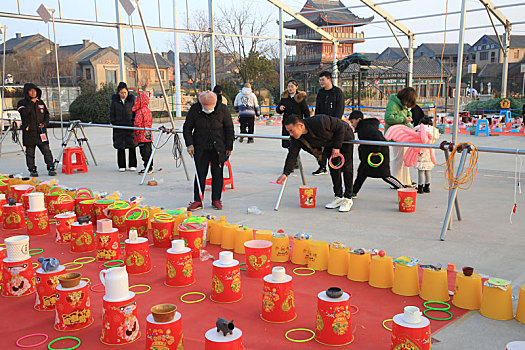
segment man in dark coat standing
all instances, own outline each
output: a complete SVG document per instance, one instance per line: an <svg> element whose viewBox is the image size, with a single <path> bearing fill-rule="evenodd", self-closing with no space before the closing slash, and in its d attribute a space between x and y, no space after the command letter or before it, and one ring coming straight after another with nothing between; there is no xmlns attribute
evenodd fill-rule
<svg viewBox="0 0 525 350"><path fill-rule="evenodd" d="M339 87L333 85L332 80L331 73L327 71L322 71L319 76L319 81L321 88L317 95L316 102L316 106L314 114L317 115L321 114L330 116L338 119L342 118L344 111L344 95L342 91ZM318 162L319 168L311 174L315 176L327 174L327 158L323 156Z"/></svg>
<svg viewBox="0 0 525 350"><path fill-rule="evenodd" d="M49 113L45 104L41 99L42 91L34 83L26 83L24 86L24 98L18 102L17 109L20 114L22 121L21 127L23 134L23 144L26 148L26 163L31 177L39 177L35 163L35 148L38 147L43 155L47 167L48 173L51 177L56 175L52 154L49 146L49 142L46 129L49 124Z"/></svg>
<svg viewBox="0 0 525 350"><path fill-rule="evenodd" d="M134 95L129 93L126 83L120 82L117 88L117 93L112 96L110 108L110 122L112 125L134 127L134 115L133 108L135 101ZM134 143L134 130L120 129L113 129L113 146L117 151L117 160L119 171L122 172L126 171L126 163L125 150L128 149L129 155L129 171L136 171L137 164L136 149L137 144Z"/></svg>
<svg viewBox="0 0 525 350"><path fill-rule="evenodd" d="M217 211L223 208L221 200L223 185L223 165L230 155L233 149L234 133L234 128L231 116L227 106L217 99L217 95L210 91L205 91L200 94L197 103L193 104L188 112L183 128L183 134L188 153L192 156L196 167L197 175L194 184L194 201L189 204L188 211L197 211L203 207L201 195L199 188L204 192L208 168L211 164L212 186L212 205ZM197 182L198 177L199 185Z"/></svg>
<svg viewBox="0 0 525 350"><path fill-rule="evenodd" d="M353 188L353 197L355 198L367 177L380 178L391 186L396 189L405 187L400 181L391 175L390 168L389 147L376 145L359 145L358 150L360 160L360 164L358 168L357 175ZM380 121L376 118L370 118L364 119L361 111L355 110L350 115L349 119L351 124L354 128L359 137L359 140L380 141L387 141L379 128Z"/></svg>
<svg viewBox="0 0 525 350"><path fill-rule="evenodd" d="M316 115L309 118L301 119L297 116L289 116L285 122L285 127L292 137L285 164L282 175L277 180L278 183L283 183L292 171L297 159L300 150L302 149L312 154L319 160L324 153L327 158L331 156L338 158L341 154L344 158L344 163L340 169L329 168L335 197L333 201L324 206L328 209L332 209L339 208L339 212L349 212L353 204L351 197L353 192L353 145L343 141L354 140L354 135L352 130L348 124L342 120L325 115ZM344 193L342 177L344 181Z"/></svg>

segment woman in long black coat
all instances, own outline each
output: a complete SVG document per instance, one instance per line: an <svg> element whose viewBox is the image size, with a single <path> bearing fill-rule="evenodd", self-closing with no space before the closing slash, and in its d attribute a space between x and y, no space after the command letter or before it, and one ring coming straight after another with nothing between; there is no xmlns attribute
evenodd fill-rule
<svg viewBox="0 0 525 350"><path fill-rule="evenodd" d="M286 130L284 121L288 116L293 114L298 116L302 119L310 117L310 111L307 104L306 99L306 93L302 91L298 91L298 83L294 80L289 80L287 86L287 90L282 93L280 101L276 108L276 112L279 114L283 114L282 133L282 136L289 136L289 134ZM287 140L282 140L282 148L288 148L291 141Z"/></svg>
<svg viewBox="0 0 525 350"><path fill-rule="evenodd" d="M112 96L110 108L110 123L113 125L134 127L134 113L132 110L135 100L134 95L129 93L127 86L124 82L120 82L117 88L117 93ZM126 163L125 150L128 149L129 155L128 165L130 171L136 171L137 164L136 149L136 145L134 142L134 130L118 129L113 129L113 146L117 151L117 159L119 171L124 172L126 169Z"/></svg>

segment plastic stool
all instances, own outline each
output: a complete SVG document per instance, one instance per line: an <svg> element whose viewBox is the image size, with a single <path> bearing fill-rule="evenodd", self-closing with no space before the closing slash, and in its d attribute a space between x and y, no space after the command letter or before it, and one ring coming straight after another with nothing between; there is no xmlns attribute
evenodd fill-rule
<svg viewBox="0 0 525 350"><path fill-rule="evenodd" d="M489 125L488 120L484 119L480 119L477 123L476 127L475 136L479 136L482 134L486 134L484 135L489 136L490 129ZM484 128L481 127L483 124Z"/></svg>
<svg viewBox="0 0 525 350"><path fill-rule="evenodd" d="M371 260L369 279L369 285L376 288L391 288L393 285L394 277L393 258L389 256L380 257L379 255L374 255Z"/></svg>
<svg viewBox="0 0 525 350"><path fill-rule="evenodd" d="M229 159L223 164L228 168L228 177L224 178L223 181L223 187L222 192L225 192L226 188L226 185L230 185L231 189L235 189L233 179L233 173L231 165ZM208 178L205 183L207 187L212 185L212 178Z"/></svg>
<svg viewBox="0 0 525 350"><path fill-rule="evenodd" d="M483 292L480 310L480 314L488 318L499 320L509 320L514 318L512 303L511 285L510 284L505 287L489 286L487 281L485 282Z"/></svg>
<svg viewBox="0 0 525 350"><path fill-rule="evenodd" d="M438 301L445 302L449 300L448 286L447 273L446 269L435 270L431 269L423 269L423 274L421 286L420 297L425 300L430 301Z"/></svg>
<svg viewBox="0 0 525 350"><path fill-rule="evenodd" d="M396 263L394 273L394 281L392 289L393 293L404 296L414 296L419 295L419 280L418 265L412 266L408 266L400 263Z"/></svg>
<svg viewBox="0 0 525 350"><path fill-rule="evenodd" d="M500 110L500 115L505 117L505 122L508 123L512 121L512 114L511 110Z"/></svg>
<svg viewBox="0 0 525 350"><path fill-rule="evenodd" d="M88 172L87 165L84 153L82 147L77 147L75 148L65 148L62 161L62 173L71 174L76 170L86 173ZM75 163L72 162L73 155L75 155Z"/></svg>

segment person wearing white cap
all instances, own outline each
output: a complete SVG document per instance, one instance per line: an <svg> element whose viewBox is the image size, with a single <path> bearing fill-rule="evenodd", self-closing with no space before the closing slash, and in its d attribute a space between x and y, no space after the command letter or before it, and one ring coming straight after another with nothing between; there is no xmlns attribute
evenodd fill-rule
<svg viewBox="0 0 525 350"><path fill-rule="evenodd" d="M222 103L217 101L217 95L210 91L205 91L200 94L197 103L193 104L188 112L183 128L183 134L188 153L194 158L200 189L204 190L208 167L211 166L212 184L212 205L214 209L221 210L222 206L221 198L223 185L223 167L224 163L231 154L233 149L234 133L234 128L232 118L227 106ZM198 183L196 178L194 185L194 201L190 203L187 209L193 211L201 209L203 205Z"/></svg>

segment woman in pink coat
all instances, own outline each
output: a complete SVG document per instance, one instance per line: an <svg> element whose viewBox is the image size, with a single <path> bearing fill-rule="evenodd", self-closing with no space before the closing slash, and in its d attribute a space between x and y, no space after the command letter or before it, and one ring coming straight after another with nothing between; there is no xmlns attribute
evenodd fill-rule
<svg viewBox="0 0 525 350"><path fill-rule="evenodd" d="M135 112L135 119L134 126L141 128L152 128L152 114L148 106L149 104L149 98L146 93L141 92L136 99L135 103L132 110ZM148 130L135 130L134 135L134 141L139 147L141 157L145 168L138 173L141 174L146 171L146 167L152 152L152 140L153 142L152 132ZM153 173L153 162L152 160L150 167L147 171L147 175Z"/></svg>

